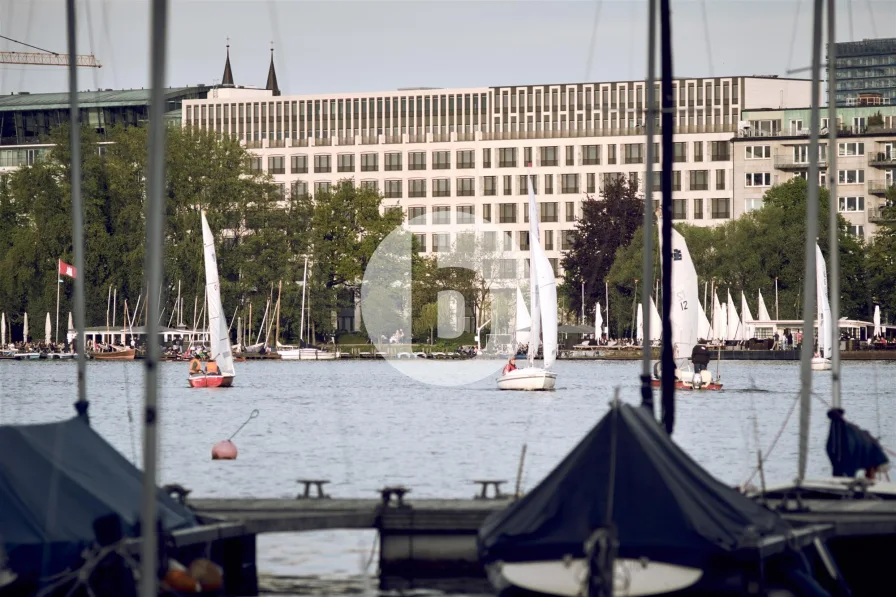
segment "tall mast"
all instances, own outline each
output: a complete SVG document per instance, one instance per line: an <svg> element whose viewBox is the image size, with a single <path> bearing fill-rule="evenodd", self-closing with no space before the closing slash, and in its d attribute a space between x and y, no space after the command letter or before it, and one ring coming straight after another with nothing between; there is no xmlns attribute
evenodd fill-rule
<svg viewBox="0 0 896 597"><path fill-rule="evenodd" d="M646 178L644 195L643 234L644 241L642 278L644 282L642 294L642 311L648 315L643 324L643 335L641 388L642 406L649 408L654 414L654 406L650 373L651 350L650 339L651 335L650 296L649 288L653 285L653 229L654 213L652 197L653 193L653 177L655 110L656 0L649 0L648 9L648 50L647 73L646 153Z"/></svg>
<svg viewBox="0 0 896 597"><path fill-rule="evenodd" d="M278 287L278 296L276 318L275 348L278 349L280 344L279 342L280 322L281 301L282 285L282 280L280 280Z"/></svg>
<svg viewBox="0 0 896 597"><path fill-rule="evenodd" d="M828 18L828 107L828 147L827 151L829 195L829 288L832 330L833 338L831 359L832 369L832 408L841 408L840 353L840 332L839 328L840 310L839 224L837 187L838 181L837 158L838 154L837 137L836 64L835 0L828 0L827 6Z"/></svg>
<svg viewBox="0 0 896 597"><path fill-rule="evenodd" d="M671 435L674 427L674 396L675 366L673 354L671 322L672 266L672 179L674 148L673 138L674 120L674 94L672 82L672 50L670 4L669 0L660 0L661 50L661 91L662 99L661 130L662 150L661 154L662 222L661 228L662 302L662 337L661 384L662 420L667 432Z"/></svg>
<svg viewBox="0 0 896 597"><path fill-rule="evenodd" d="M80 114L78 102L76 16L75 0L66 0L66 24L69 60L70 146L71 161L70 170L71 179L72 223L72 239L76 276L74 280L74 316L77 333L77 389L78 397L75 405L78 415L89 422L88 410L89 406L86 390L85 320L84 249L84 223L81 187L81 157Z"/></svg>
<svg viewBox="0 0 896 597"><path fill-rule="evenodd" d="M801 350L801 387L800 398L798 472L797 485L805 478L807 462L812 383L811 361L813 354L816 287L816 254L815 249L818 233L819 168L820 64L823 0L814 0L813 21L813 36L811 78L811 102L809 157L809 170L805 248L805 265L803 295L803 340ZM819 341L821 336L819 328Z"/></svg>
<svg viewBox="0 0 896 597"><path fill-rule="evenodd" d="M304 324L305 326L305 302L307 278L308 255L305 255L302 289L302 296L300 320L300 339L299 343L300 349L305 335Z"/></svg>
<svg viewBox="0 0 896 597"><path fill-rule="evenodd" d="M142 597L156 597L158 592L158 561L156 528L157 514L157 491L156 487L157 457L157 396L159 380L160 340L158 332L158 298L151 294L161 288L163 280L164 239L163 234L164 217L165 151L165 71L167 42L168 0L151 0L151 63L149 137L146 199L146 274L148 315L147 320L147 348L145 368L144 443L144 471L141 506L141 562L140 585Z"/></svg>

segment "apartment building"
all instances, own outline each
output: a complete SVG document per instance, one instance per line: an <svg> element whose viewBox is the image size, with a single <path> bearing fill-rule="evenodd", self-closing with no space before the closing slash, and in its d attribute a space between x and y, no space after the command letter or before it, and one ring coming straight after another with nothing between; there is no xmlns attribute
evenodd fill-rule
<svg viewBox="0 0 896 597"><path fill-rule="evenodd" d="M896 105L872 105L851 107L837 107L837 154L838 210L849 223L852 234L868 238L875 233L880 222L888 188L896 184ZM761 206L763 196L767 188L796 176L806 178L808 174L810 107L779 110L744 110L743 115L744 122L733 141L734 217ZM821 129L823 136L819 145L820 185L828 185L828 157L831 151L826 140L829 123L826 110L822 110Z"/></svg>
<svg viewBox="0 0 896 597"><path fill-rule="evenodd" d="M880 95L888 104L896 104L896 38L882 38L857 41L836 43L835 71L836 75L836 102L838 106L857 103L862 95L874 93Z"/></svg>
<svg viewBox="0 0 896 597"><path fill-rule="evenodd" d="M385 209L399 208L406 212L408 224L429 254L450 248L457 231L471 224L495 223L525 252L528 238L526 174L534 174L545 250L556 270L586 195L598 195L605 181L618 176L645 182L645 81L445 89L418 88L376 93L274 96L272 91L239 89L229 86L211 90L206 100L184 101L183 124L237 136L254 155L253 168L270 173L284 193L318 193L345 178L383 193ZM730 146L744 110L809 104L810 81L767 77L723 77L675 80L675 160L674 189L676 218L697 225L712 225L734 218L733 165ZM653 188L658 191L658 174Z"/></svg>

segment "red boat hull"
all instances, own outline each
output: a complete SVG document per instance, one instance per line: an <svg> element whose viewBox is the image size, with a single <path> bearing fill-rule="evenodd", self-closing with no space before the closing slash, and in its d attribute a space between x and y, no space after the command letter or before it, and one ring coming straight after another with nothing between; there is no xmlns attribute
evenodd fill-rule
<svg viewBox="0 0 896 597"><path fill-rule="evenodd" d="M227 387L231 387L235 376L211 375L213 376L199 375L188 377L188 381L191 388L206 388Z"/></svg>
<svg viewBox="0 0 896 597"><path fill-rule="evenodd" d="M708 384L704 384L697 388L698 391L707 390L720 390L723 388L722 384L713 382ZM676 379L675 386L676 390L692 390L696 389L690 384L687 384ZM652 379L652 387L661 387L661 380L657 379Z"/></svg>

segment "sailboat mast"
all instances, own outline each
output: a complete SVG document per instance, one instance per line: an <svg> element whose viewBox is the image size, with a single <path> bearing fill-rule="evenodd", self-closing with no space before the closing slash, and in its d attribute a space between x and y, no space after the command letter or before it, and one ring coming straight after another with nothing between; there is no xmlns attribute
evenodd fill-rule
<svg viewBox="0 0 896 597"><path fill-rule="evenodd" d="M275 344L275 348L279 349L280 343L279 344L280 321L281 302L282 284L282 280L280 280L278 287L278 299L277 304L276 323Z"/></svg>
<svg viewBox="0 0 896 597"><path fill-rule="evenodd" d="M832 408L841 408L840 353L840 332L839 328L840 312L839 221L837 187L838 181L837 158L838 154L837 137L836 60L835 0L827 0L828 48L828 147L827 151L829 195L829 295L832 336L831 364L832 368Z"/></svg>
<svg viewBox="0 0 896 597"><path fill-rule="evenodd" d="M307 279L307 273L308 257L306 254L305 258L302 287L302 298L300 320L300 334L299 345L301 348L305 333L304 327L305 319L305 299Z"/></svg>
<svg viewBox="0 0 896 597"><path fill-rule="evenodd" d="M648 44L646 108L646 186L644 194L643 233L644 242L642 272L645 291L652 286L653 274L653 225L654 219L653 198L653 177L655 114L655 106L656 0L648 0ZM642 293L642 312L648 314L643 323L642 370L641 379L641 404L655 414L650 372L651 352L650 340L652 332L650 312L650 290Z"/></svg>
<svg viewBox="0 0 896 597"><path fill-rule="evenodd" d="M70 162L72 214L72 234L74 261L76 276L74 280L74 315L77 332L77 385L78 397L75 405L78 415L89 422L86 383L85 335L84 236L83 208L81 189L81 142L80 111L78 103L78 92L77 69L76 11L75 0L66 0L66 25L69 60L69 82Z"/></svg>
<svg viewBox="0 0 896 597"><path fill-rule="evenodd" d="M661 117L661 139L662 143L661 160L662 173L661 178L662 199L661 254L663 292L662 297L662 329L661 388L662 420L667 432L671 435L674 427L674 394L675 366L673 354L671 320L672 276L672 179L674 148L673 138L674 116L674 96L672 76L672 50L670 0L660 0L661 81L662 108ZM654 181L648 181L649 186Z"/></svg>
<svg viewBox="0 0 896 597"><path fill-rule="evenodd" d="M146 199L146 280L148 296L146 302L148 306L145 371L144 442L143 450L144 468L141 508L141 564L140 585L142 597L156 597L158 592L157 507L156 469L157 465L157 404L159 379L160 339L158 332L158 297L153 297L152 292L161 287L163 279L164 223L163 191L165 182L165 125L164 121L165 99L165 70L167 43L168 0L151 0L151 90Z"/></svg>
<svg viewBox="0 0 896 597"><path fill-rule="evenodd" d="M819 165L819 139L820 109L819 105L820 85L820 65L823 0L814 0L813 13L813 32L811 88L812 97L810 123L809 160L807 214L805 248L805 265L803 295L803 339L801 349L801 387L800 398L798 472L797 482L798 486L805 477L807 464L812 382L810 363L813 355L814 319L817 278L816 273L816 245L818 233Z"/></svg>

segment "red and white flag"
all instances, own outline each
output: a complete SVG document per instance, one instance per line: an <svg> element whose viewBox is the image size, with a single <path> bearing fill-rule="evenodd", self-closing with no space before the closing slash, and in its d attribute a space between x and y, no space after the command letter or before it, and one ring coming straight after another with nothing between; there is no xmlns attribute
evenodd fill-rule
<svg viewBox="0 0 896 597"><path fill-rule="evenodd" d="M75 267L64 262L59 259L59 264L58 271L60 275L64 275L74 279L76 276L76 269Z"/></svg>

